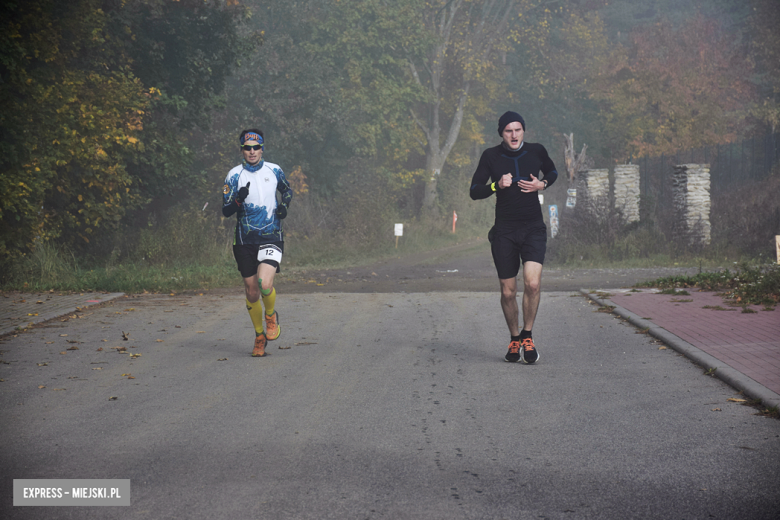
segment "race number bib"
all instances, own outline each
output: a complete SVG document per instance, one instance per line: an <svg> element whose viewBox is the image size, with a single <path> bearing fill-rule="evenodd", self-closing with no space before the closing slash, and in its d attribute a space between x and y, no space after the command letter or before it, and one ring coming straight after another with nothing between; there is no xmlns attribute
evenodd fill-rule
<svg viewBox="0 0 780 520"><path fill-rule="evenodd" d="M258 261L261 262L268 260L273 260L280 264L282 259L282 253L281 249L276 246L272 245L266 245L268 246L261 247L258 252Z"/></svg>

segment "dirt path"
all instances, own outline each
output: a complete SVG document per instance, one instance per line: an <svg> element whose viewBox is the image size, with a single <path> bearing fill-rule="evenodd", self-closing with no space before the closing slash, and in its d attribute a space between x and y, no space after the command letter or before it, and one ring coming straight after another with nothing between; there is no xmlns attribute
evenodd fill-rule
<svg viewBox="0 0 780 520"><path fill-rule="evenodd" d="M341 269L315 269L284 274L277 279L278 291L286 293L353 292L357 293L428 292L458 291L475 292L498 290L498 282L487 239L479 239L430 252L385 260L365 266ZM570 269L551 266L545 266L542 291L575 291L582 288L601 289L628 287L638 282L666 276L696 274L697 268L614 268Z"/></svg>

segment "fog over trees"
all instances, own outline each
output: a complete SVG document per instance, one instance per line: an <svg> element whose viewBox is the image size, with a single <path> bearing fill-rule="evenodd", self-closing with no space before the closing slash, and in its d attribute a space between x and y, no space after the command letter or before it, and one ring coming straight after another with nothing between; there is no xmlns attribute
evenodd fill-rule
<svg viewBox="0 0 780 520"><path fill-rule="evenodd" d="M527 140L546 145L566 184L563 148L569 134L577 151L586 143L588 155L598 167L776 133L780 117L780 7L775 0L610 0L124 0L4 1L0 51L0 182L1 198L0 264L7 266L47 243L97 257L138 247L141 231L178 216L207 214L216 223L224 174L240 160L237 137L243 128L260 127L266 132L266 158L282 166L297 192L299 238L341 230L343 236L369 240L372 226L386 218L436 222L451 214L453 201L465 200L468 180L482 150L497 143L496 120L506 109L522 113L528 126Z"/></svg>

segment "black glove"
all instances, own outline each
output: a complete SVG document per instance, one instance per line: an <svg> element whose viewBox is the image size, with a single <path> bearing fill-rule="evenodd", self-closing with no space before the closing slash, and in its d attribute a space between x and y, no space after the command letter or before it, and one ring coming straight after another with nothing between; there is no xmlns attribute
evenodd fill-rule
<svg viewBox="0 0 780 520"><path fill-rule="evenodd" d="M240 204L242 204L247 197L249 193L248 189L250 185L249 181L246 186L240 188L237 194L236 201Z"/></svg>
<svg viewBox="0 0 780 520"><path fill-rule="evenodd" d="M278 205L276 211L276 215L280 220L285 218L287 215L287 208L282 205Z"/></svg>

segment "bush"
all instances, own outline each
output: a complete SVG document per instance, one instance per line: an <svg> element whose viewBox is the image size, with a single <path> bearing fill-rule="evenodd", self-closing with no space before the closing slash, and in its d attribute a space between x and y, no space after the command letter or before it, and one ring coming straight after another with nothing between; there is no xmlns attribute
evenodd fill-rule
<svg viewBox="0 0 780 520"><path fill-rule="evenodd" d="M549 240L547 257L550 261L562 264L583 262L588 263L622 262L639 259L648 259L669 253L669 243L653 221L638 222L626 224L620 209L612 207L605 202L588 205L583 204L572 210L568 209L560 216L560 230L555 239Z"/></svg>

